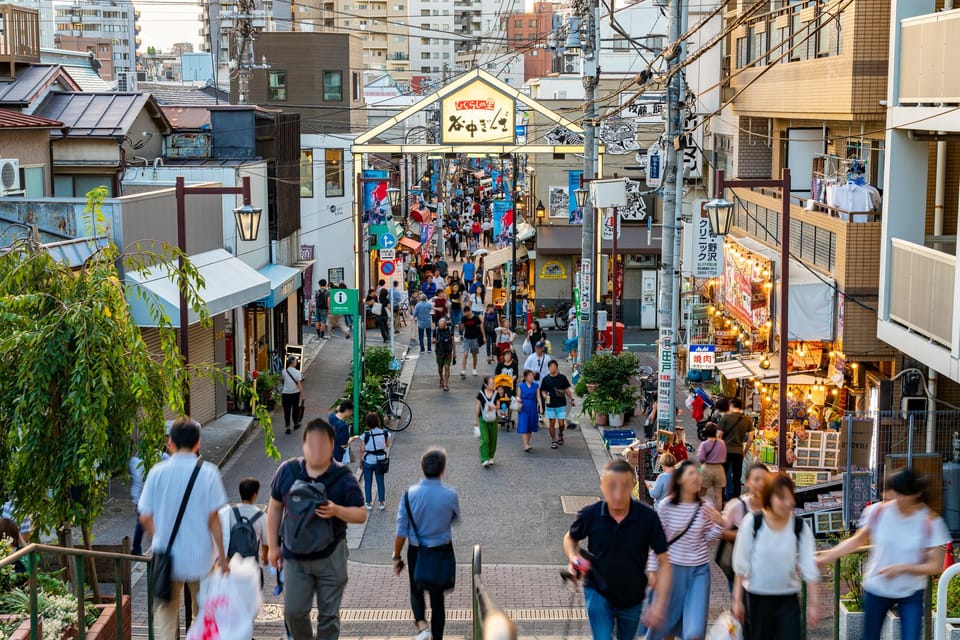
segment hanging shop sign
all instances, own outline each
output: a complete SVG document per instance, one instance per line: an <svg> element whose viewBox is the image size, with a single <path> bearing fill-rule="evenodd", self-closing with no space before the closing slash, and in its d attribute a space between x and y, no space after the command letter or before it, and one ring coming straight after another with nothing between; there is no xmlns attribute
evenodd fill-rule
<svg viewBox="0 0 960 640"><path fill-rule="evenodd" d="M635 93L621 93L620 105L625 105L622 112L624 117L633 118L637 124L658 124L665 123L667 112L667 101L665 93L654 93L644 93L639 96Z"/></svg>
<svg viewBox="0 0 960 640"><path fill-rule="evenodd" d="M715 346L711 344L692 344L688 346L689 360L689 369L712 370L715 366Z"/></svg>
<svg viewBox="0 0 960 640"><path fill-rule="evenodd" d="M772 289L772 266L768 260L751 253L735 249L728 245L724 248L723 269L723 298L726 311L743 326L756 328L764 326L769 317L769 293Z"/></svg>
<svg viewBox="0 0 960 640"><path fill-rule="evenodd" d="M695 278L717 278L723 273L723 244L721 239L713 234L705 206L706 200L698 200L694 205L698 215L695 220L694 259L693 274Z"/></svg>
<svg viewBox="0 0 960 640"><path fill-rule="evenodd" d="M646 158L646 184L649 189L658 188L662 185L663 163L663 150L657 145L653 145L647 149Z"/></svg>
<svg viewBox="0 0 960 640"><path fill-rule="evenodd" d="M565 268L561 262L555 260L551 260L543 263L539 277L542 279L567 279L567 274Z"/></svg>
<svg viewBox="0 0 960 640"><path fill-rule="evenodd" d="M443 144L513 144L515 140L515 104L513 98L495 89L484 81L478 79L470 83L443 99L441 103L441 140Z"/></svg>
<svg viewBox="0 0 960 640"><path fill-rule="evenodd" d="M601 229L601 236L603 240L612 241L614 234L614 225L616 225L616 233L618 240L621 236L621 229L619 213L617 213L615 209L605 209Z"/></svg>
<svg viewBox="0 0 960 640"><path fill-rule="evenodd" d="M658 407L670 407L672 400L671 393L672 383L675 374L672 347L674 336L672 328L665 326L660 327L659 346L658 402ZM658 429L670 431L672 424L672 411L658 411Z"/></svg>

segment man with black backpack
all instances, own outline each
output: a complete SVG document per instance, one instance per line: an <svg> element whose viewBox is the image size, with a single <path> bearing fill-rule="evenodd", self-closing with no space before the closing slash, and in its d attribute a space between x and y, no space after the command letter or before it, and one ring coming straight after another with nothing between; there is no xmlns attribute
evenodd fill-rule
<svg viewBox="0 0 960 640"><path fill-rule="evenodd" d="M718 438L722 439L726 447L726 461L724 465L727 476L725 495L726 499L732 499L737 497L741 494L742 486L741 480L743 468L743 459L745 450L750 446L754 428L753 421L747 416L743 414L743 404L740 398L732 398L730 402L730 411L722 415L718 424Z"/></svg>
<svg viewBox="0 0 960 640"><path fill-rule="evenodd" d="M265 565L267 561L267 535L265 514L255 504L260 488L260 482L255 478L249 477L242 480L239 485L240 503L223 507L219 512L223 537L223 546L227 551L228 560L238 553L242 557L252 557L258 559L258 564Z"/></svg>
<svg viewBox="0 0 960 640"><path fill-rule="evenodd" d="M319 339L326 339L325 333L327 326L329 307L329 291L326 278L319 281L319 287L315 295L315 305L316 321L315 326Z"/></svg>
<svg viewBox="0 0 960 640"><path fill-rule="evenodd" d="M449 383L450 369L452 364L456 359L456 352L453 329L447 326L447 319L443 316L438 322L434 337L436 359L440 381L440 385L445 391L449 391Z"/></svg>
<svg viewBox="0 0 960 640"><path fill-rule="evenodd" d="M316 640L336 640L340 633L339 610L343 592L347 582L347 555L346 535L348 523L361 524L366 521L367 513L364 507L364 495L357 480L346 467L333 461L335 431L327 421L318 418L309 422L303 429L303 456L287 460L280 465L271 483L271 496L267 513L268 563L277 569L284 569L284 619L293 640L314 640L310 614L315 599L318 613Z"/></svg>

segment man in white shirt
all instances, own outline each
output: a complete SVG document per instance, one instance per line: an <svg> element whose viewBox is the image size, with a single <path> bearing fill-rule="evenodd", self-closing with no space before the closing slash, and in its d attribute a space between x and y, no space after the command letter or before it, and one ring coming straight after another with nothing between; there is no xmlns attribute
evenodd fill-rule
<svg viewBox="0 0 960 640"><path fill-rule="evenodd" d="M195 617L198 613L197 600L200 580L218 563L225 572L229 569L222 542L221 522L217 512L228 502L219 469L210 462L202 462L186 506L180 528L172 547L168 549L169 540L190 478L199 460L197 453L200 441L200 424L189 418L180 418L171 425L169 437L176 451L169 459L159 463L149 471L138 505L142 525L152 538L154 551L166 551L172 555L171 589L172 596L170 602L157 602L155 617L156 622L155 637L159 640L173 640L177 637L180 597L185 583L191 592Z"/></svg>
<svg viewBox="0 0 960 640"><path fill-rule="evenodd" d="M527 357L521 370L521 372L525 370L531 370L534 374L534 383L539 387L541 379L549 373L549 364L553 359L550 355L545 353L545 346L542 341L538 341L534 346L534 352ZM538 418L540 422L544 422L542 413Z"/></svg>
<svg viewBox="0 0 960 640"><path fill-rule="evenodd" d="M265 566L267 562L268 551L266 521L265 512L255 505L260 488L260 482L255 478L249 477L241 480L239 486L240 503L235 505L227 505L220 509L219 516L221 524L223 549L227 550L228 561L231 547L231 533L233 528L237 523L235 509L239 512L240 516L248 521L255 532L257 544L254 557L256 557L261 566Z"/></svg>

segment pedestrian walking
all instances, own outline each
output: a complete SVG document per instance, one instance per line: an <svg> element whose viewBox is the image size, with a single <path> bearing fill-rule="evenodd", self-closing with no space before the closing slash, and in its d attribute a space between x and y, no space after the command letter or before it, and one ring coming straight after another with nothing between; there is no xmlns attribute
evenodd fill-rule
<svg viewBox="0 0 960 640"><path fill-rule="evenodd" d="M497 349L497 342L499 339L500 318L498 312L493 304L487 304L482 316L482 320L484 331L487 360L487 364L492 364L495 358L499 358L499 353Z"/></svg>
<svg viewBox="0 0 960 640"><path fill-rule="evenodd" d="M726 477L724 465L726 461L726 451L724 442L717 437L717 428L712 424L707 424L703 430L703 434L706 439L699 446L696 457L701 465L701 497L707 497L711 491L714 505L723 506L723 490L726 484Z"/></svg>
<svg viewBox="0 0 960 640"><path fill-rule="evenodd" d="M473 256L467 256L465 261L462 266L462 278L465 285L469 290L474 281L476 273L476 266L473 261Z"/></svg>
<svg viewBox="0 0 960 640"><path fill-rule="evenodd" d="M436 295L438 287L436 283L434 282L432 274L426 273L423 284L421 286L421 292L425 294L428 299L432 298Z"/></svg>
<svg viewBox="0 0 960 640"><path fill-rule="evenodd" d="M435 267L440 277L444 279L448 276L448 264L442 255L438 254L435 260Z"/></svg>
<svg viewBox="0 0 960 640"><path fill-rule="evenodd" d="M652 629L660 628L665 618L671 584L671 566L667 554L667 541L658 516L651 508L632 498L632 490L637 481L635 469L625 459L616 459L606 462L600 482L603 499L581 510L563 540L564 550L569 562L569 572L577 580L582 578L585 604L592 637L599 640L631 640L636 637L642 614L644 624ZM658 560L654 583L659 586L651 604L644 608L647 586L645 570L651 549ZM587 549L583 551L578 544L588 539Z"/></svg>
<svg viewBox="0 0 960 640"><path fill-rule="evenodd" d="M907 468L887 476L884 485L884 501L864 509L857 532L830 550L816 554L822 571L836 560L869 545L868 558L863 578L864 600L864 640L878 640L888 611L896 606L900 620L900 637L904 640L920 640L922 627L924 590L929 577L941 573L945 553L943 546L952 540L942 518L929 507L930 489L926 479Z"/></svg>
<svg viewBox="0 0 960 640"><path fill-rule="evenodd" d="M526 368L523 372L523 378L518 387L518 396L520 403L517 419L517 433L521 435L524 452L532 453L531 438L532 434L538 432L538 417L542 410L542 401L540 397L539 388L533 379L533 371ZM506 352L504 360L510 357L511 352Z"/></svg>
<svg viewBox="0 0 960 640"><path fill-rule="evenodd" d="M489 219L485 219L481 224L481 228L483 243L483 245L487 247L494 243L493 234L493 223Z"/></svg>
<svg viewBox="0 0 960 640"><path fill-rule="evenodd" d="M385 344L390 342L389 321L389 312L391 307L390 296L386 286L385 280L381 279L378 282L376 303L379 305L380 313L375 315L378 329L380 330L381 336Z"/></svg>
<svg viewBox="0 0 960 640"><path fill-rule="evenodd" d="M268 554L266 520L265 514L256 504L261 484L256 478L248 477L240 481L238 489L240 502L236 504L229 504L221 508L218 514L223 538L222 543L229 561L235 555L254 558L261 567L266 566ZM263 575L261 569L261 586L263 582Z"/></svg>
<svg viewBox="0 0 960 640"><path fill-rule="evenodd" d="M137 507L143 489L145 478L145 470L143 460L134 453L129 460L130 486L130 493L131 499L135 508ZM140 520L139 513L137 513L135 529L131 545L131 554L136 555L143 555L142 550L142 542L144 530ZM173 449L169 436L169 429L168 427L167 436L166 450L161 453L161 461L169 458L169 454Z"/></svg>
<svg viewBox="0 0 960 640"><path fill-rule="evenodd" d="M416 319L419 341L420 353L432 350L432 320L433 306L428 300L426 295L421 293L419 297L419 301L412 310L412 315Z"/></svg>
<svg viewBox="0 0 960 640"><path fill-rule="evenodd" d="M670 499L662 501L657 510L667 538L668 557L672 567L672 581L669 591L669 606L664 624L660 629L650 629L646 640L659 640L676 636L688 640L705 637L709 606L710 582L711 542L721 537L723 520L721 514L708 502L703 501L700 496L701 483L697 465L691 461L683 461L677 467L671 479ZM653 584L655 592L663 589L659 584ZM656 563L650 563L648 569L656 568Z"/></svg>
<svg viewBox="0 0 960 640"><path fill-rule="evenodd" d="M360 524L366 521L363 493L356 479L345 466L336 463L333 459L335 436L333 426L318 418L308 422L303 431L303 455L283 462L272 479L267 525L270 565L278 570L284 569L284 619L293 640L338 639L340 631L339 612L343 591L347 582L347 552L346 537L347 523ZM310 614L315 599L317 610L316 637L311 627Z"/></svg>
<svg viewBox="0 0 960 640"><path fill-rule="evenodd" d="M448 324L446 318L441 318L439 322L433 339L435 347L435 354L437 365L440 385L445 391L449 391L449 380L451 367L457 356L453 330Z"/></svg>
<svg viewBox="0 0 960 640"><path fill-rule="evenodd" d="M459 282L452 280L449 289L448 298L450 309L450 326L458 328L460 338L462 339L462 329L460 326L460 322L463 316L463 301L464 295L460 287Z"/></svg>
<svg viewBox="0 0 960 640"><path fill-rule="evenodd" d="M314 301L316 318L315 321L315 328L320 339L326 339L325 333L327 328L329 305L329 292L326 279L320 279Z"/></svg>
<svg viewBox="0 0 960 640"><path fill-rule="evenodd" d="M476 415L480 441L479 448L481 464L485 469L495 465L495 456L497 445L498 433L496 395L491 376L484 376L481 391L477 394Z"/></svg>
<svg viewBox="0 0 960 640"><path fill-rule="evenodd" d="M474 313L479 315L483 313L486 294L486 289L481 281L477 280L472 283L469 289L471 300L471 307Z"/></svg>
<svg viewBox="0 0 960 640"><path fill-rule="evenodd" d="M820 575L815 558L815 540L810 526L792 512L796 505L793 482L783 471L775 474L766 474L760 494L761 511L747 514L737 535L733 557L733 566L736 574L732 610L735 617L744 625L744 640L800 640L801 620L800 595L801 579L807 584L806 621L811 628L819 622L819 589Z"/></svg>
<svg viewBox="0 0 960 640"><path fill-rule="evenodd" d="M540 393L543 401L544 413L548 421L548 425L551 441L551 448L556 449L564 444L564 432L566 428L567 406L568 399L571 407L575 406L575 400L572 393L572 386L566 376L559 373L559 363L555 360L551 360L548 365L548 375L540 379Z"/></svg>
<svg viewBox="0 0 960 640"><path fill-rule="evenodd" d="M718 566L728 579L728 587L732 596L734 587L733 548L740 527L746 515L761 510L760 493L769 470L765 464L757 462L751 465L746 472L744 485L746 492L740 496L727 502L723 510L724 530L717 550L716 559Z"/></svg>
<svg viewBox="0 0 960 640"><path fill-rule="evenodd" d="M403 301L403 292L398 281L394 279L390 293L390 298L392 322L394 334L399 334L401 311L401 305Z"/></svg>
<svg viewBox="0 0 960 640"><path fill-rule="evenodd" d="M201 434L200 424L189 418L179 418L171 425L169 435L174 451L170 458L155 465L148 473L138 505L142 527L151 536L154 558L163 553L171 557L170 600L155 598L155 637L159 640L173 640L178 637L180 599L185 585L190 590L194 618L198 612L198 594L200 582L217 563L223 571L229 571L218 512L228 502L220 472L214 464L202 461L198 456Z"/></svg>
<svg viewBox="0 0 960 640"><path fill-rule="evenodd" d="M530 327L527 332L527 340L533 348L538 342L546 343L546 335L542 329L538 320L533 320Z"/></svg>
<svg viewBox="0 0 960 640"><path fill-rule="evenodd" d="M460 519L459 497L455 489L442 482L447 462L445 450L435 448L427 451L421 458L421 468L424 478L417 484L409 488L398 506L396 535L392 557L395 575L400 575L406 565L409 578L411 607L418 633L414 640L442 640L445 627L445 592L454 587L456 563L452 542L452 525ZM430 595L431 621L427 623L425 593ZM402 560L403 548L407 541L407 563Z"/></svg>
<svg viewBox="0 0 960 640"><path fill-rule="evenodd" d="M389 467L387 449L390 443L389 433L384 429L379 415L375 412L370 412L365 417L366 431L362 434L363 445L362 468L364 480L365 506L367 511L372 511L372 482L375 476L379 501L378 509L382 512L385 508L385 475Z"/></svg>
<svg viewBox="0 0 960 640"><path fill-rule="evenodd" d="M483 323L481 318L474 314L473 310L469 308L465 310L461 323L463 339L463 356L462 369L460 374L461 378L465 378L468 357L472 355L472 375L477 376L477 365L480 347L486 342L486 338Z"/></svg>
<svg viewBox="0 0 960 640"><path fill-rule="evenodd" d="M436 295L432 301L433 308L432 311L432 318L435 327L439 320L439 319L448 315L449 307L444 288L439 288Z"/></svg>
<svg viewBox="0 0 960 640"><path fill-rule="evenodd" d="M725 465L727 486L726 498L731 499L740 495L742 489L741 482L744 452L751 444L753 432L753 421L743 413L743 404L741 398L734 398L729 401L729 412L722 415L718 423L718 437L723 440L726 448L726 461Z"/></svg>
<svg viewBox="0 0 960 640"><path fill-rule="evenodd" d="M333 453L333 459L339 463L345 463L345 456L349 462L348 454L349 448L349 442L351 438L352 421L355 408L352 400L347 399L340 402L335 412L331 412L328 416L327 420L334 429L335 435L335 441Z"/></svg>
<svg viewBox="0 0 960 640"><path fill-rule="evenodd" d="M503 360L496 365L494 373L495 378L501 374L506 373L511 376L514 382L514 389L519 381L519 365L513 356L513 351L505 351L504 353Z"/></svg>
<svg viewBox="0 0 960 640"><path fill-rule="evenodd" d="M658 506L663 500L669 496L671 480L677 464L675 457L670 452L664 452L660 457L659 462L662 470L655 480L653 488L650 490L650 494L654 501L654 506Z"/></svg>
<svg viewBox="0 0 960 640"><path fill-rule="evenodd" d="M539 384L541 380L549 371L549 363L553 360L551 356L545 353L544 343L541 340L533 344L534 352L528 355L523 365L523 369L529 369L533 371L535 381Z"/></svg>
<svg viewBox="0 0 960 640"><path fill-rule="evenodd" d="M287 357L284 370L281 375L281 395L285 426L285 433L289 435L291 431L291 420L295 429L299 429L301 425L299 408L302 396L302 383L303 377L299 369L297 369L298 358L292 355Z"/></svg>
<svg viewBox="0 0 960 640"><path fill-rule="evenodd" d="M482 227L479 221L475 220L474 221L471 226L471 232L473 240L473 245L479 245L480 239L481 239Z"/></svg>

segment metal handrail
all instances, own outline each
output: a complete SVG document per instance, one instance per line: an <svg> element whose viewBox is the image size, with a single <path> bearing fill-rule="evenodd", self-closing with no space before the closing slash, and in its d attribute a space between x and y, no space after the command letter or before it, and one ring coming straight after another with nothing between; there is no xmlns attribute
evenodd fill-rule
<svg viewBox="0 0 960 640"><path fill-rule="evenodd" d="M150 575L153 560L141 556L119 553L58 546L35 543L31 543L0 560L0 568L6 567L24 558L29 559L30 640L41 640L40 630L37 571L42 553L55 554L74 558L76 576L75 595L78 601L77 610L78 615L77 628L79 638L86 637L85 608L85 574L84 560L88 558L100 558L114 561L114 579L115 583L114 612L118 640L123 640L124 636L122 563L127 562L147 563L147 614L148 618L147 631L149 640L153 640L153 596Z"/></svg>
<svg viewBox="0 0 960 640"><path fill-rule="evenodd" d="M472 586L473 636L474 640L517 640L517 633L516 626L506 613L500 608L489 594L483 584L481 574L482 565L481 560L481 545L475 545L473 549L471 578Z"/></svg>

